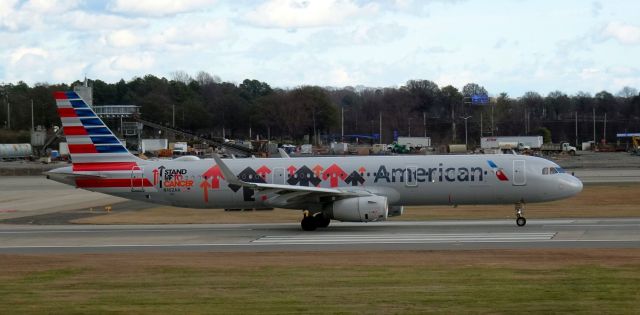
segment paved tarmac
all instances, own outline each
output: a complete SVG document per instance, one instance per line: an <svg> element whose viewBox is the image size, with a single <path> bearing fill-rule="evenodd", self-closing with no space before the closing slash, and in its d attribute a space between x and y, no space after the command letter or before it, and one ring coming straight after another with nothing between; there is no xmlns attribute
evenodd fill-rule
<svg viewBox="0 0 640 315"><path fill-rule="evenodd" d="M410 222L346 223L333 222L329 228L310 232L302 232L298 224L263 224L163 225L120 225L100 226L66 225L54 226L0 225L0 253L86 253L160 251L332 251L355 250L444 250L489 249L554 248L640 248L640 218L622 219L591 219L529 220L526 227L516 227L513 220L482 220Z"/></svg>

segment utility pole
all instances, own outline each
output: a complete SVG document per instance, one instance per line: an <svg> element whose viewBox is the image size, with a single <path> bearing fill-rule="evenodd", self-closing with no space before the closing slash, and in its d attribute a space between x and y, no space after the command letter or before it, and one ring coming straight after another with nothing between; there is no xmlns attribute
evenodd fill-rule
<svg viewBox="0 0 640 315"><path fill-rule="evenodd" d="M382 144L382 112L380 112L379 115L379 143Z"/></svg>
<svg viewBox="0 0 640 315"><path fill-rule="evenodd" d="M480 116L480 136L483 137L483 114L481 111Z"/></svg>
<svg viewBox="0 0 640 315"><path fill-rule="evenodd" d="M11 129L10 120L11 120L10 115L10 105L8 93L9 95L9 93L5 86L4 88L3 86L3 91L7 108L7 129Z"/></svg>
<svg viewBox="0 0 640 315"><path fill-rule="evenodd" d="M452 143L456 143L456 128L455 121L454 106L454 102L452 102L451 105L451 112L452 130ZM463 101L464 103L464 100Z"/></svg>
<svg viewBox="0 0 640 315"><path fill-rule="evenodd" d="M491 105L491 135L493 138L494 134L494 108L495 106L492 102Z"/></svg>
<svg viewBox="0 0 640 315"><path fill-rule="evenodd" d="M34 114L33 103L33 99L31 99L31 131L33 132L35 130L34 123Z"/></svg>
<svg viewBox="0 0 640 315"><path fill-rule="evenodd" d="M460 118L464 119L465 123L465 146L468 150L468 137L467 124L467 120L473 116L465 116L467 117L461 116Z"/></svg>
<svg viewBox="0 0 640 315"><path fill-rule="evenodd" d="M411 122L412 118L408 118L408 136L411 137Z"/></svg>
<svg viewBox="0 0 640 315"><path fill-rule="evenodd" d="M423 112L423 122L424 134L424 138L427 138L426 120L426 112Z"/></svg>
<svg viewBox="0 0 640 315"><path fill-rule="evenodd" d="M575 115L575 134L576 144L576 148L578 148L578 142L579 144L578 135L578 113L576 110Z"/></svg>
<svg viewBox="0 0 640 315"><path fill-rule="evenodd" d="M605 144L606 142L606 128L607 118L607 114L605 111L604 118L603 137Z"/></svg>
<svg viewBox="0 0 640 315"><path fill-rule="evenodd" d="M344 106L342 106L341 109L341 142L344 142Z"/></svg>
<svg viewBox="0 0 640 315"><path fill-rule="evenodd" d="M596 143L596 124L595 111L595 107L593 107L593 141L595 147Z"/></svg>

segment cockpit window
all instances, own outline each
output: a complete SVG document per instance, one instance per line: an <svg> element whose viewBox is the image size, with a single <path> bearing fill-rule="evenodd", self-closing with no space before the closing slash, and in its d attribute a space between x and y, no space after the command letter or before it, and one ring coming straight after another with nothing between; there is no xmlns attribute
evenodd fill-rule
<svg viewBox="0 0 640 315"><path fill-rule="evenodd" d="M565 173L565 170L560 167L546 167L542 169L542 174L545 175L554 174Z"/></svg>

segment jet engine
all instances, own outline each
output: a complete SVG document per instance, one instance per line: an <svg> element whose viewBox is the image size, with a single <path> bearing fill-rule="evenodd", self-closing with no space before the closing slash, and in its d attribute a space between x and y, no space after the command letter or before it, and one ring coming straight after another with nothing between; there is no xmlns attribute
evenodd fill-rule
<svg viewBox="0 0 640 315"><path fill-rule="evenodd" d="M337 200L328 205L324 210L333 219L345 222L360 222L383 221L388 217L388 205L387 198L383 196L377 196L356 197Z"/></svg>

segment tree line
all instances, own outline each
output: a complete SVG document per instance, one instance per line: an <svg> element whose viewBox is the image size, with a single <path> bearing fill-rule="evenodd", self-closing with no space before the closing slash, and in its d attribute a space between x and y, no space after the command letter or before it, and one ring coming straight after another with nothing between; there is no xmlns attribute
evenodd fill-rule
<svg viewBox="0 0 640 315"><path fill-rule="evenodd" d="M594 117L596 122L595 137L598 142L605 137L609 142L616 141L616 132L640 132L640 96L635 88L626 87L615 94L603 90L594 95L584 92L569 95L560 91L554 91L544 95L531 91L517 98L504 93L493 94L487 105L473 105L471 95L489 95L488 91L479 84L469 83L460 90L450 85L441 87L429 80L409 80L404 86L383 88L302 86L288 89L274 88L265 82L247 79L238 84L224 81L203 71L192 77L184 72L174 72L169 79L151 75L110 83L99 80L88 80L93 89L94 105L119 104L131 104L140 106L141 118L169 124L175 119L176 127L198 133L242 139L250 136L300 144L307 135L309 140L340 141L343 133L349 140L380 141L367 139L382 132L382 143L391 143L394 136L431 136L434 144L465 143L465 120L469 144L478 144L480 136L550 135L550 141L584 142L594 139ZM60 125L52 95L53 91L71 89L78 81L71 84L37 84L30 86L23 82L0 86L1 105L0 118L3 130L7 130L7 103L10 103L10 130L28 130L31 124L31 100L33 105L35 124L49 128Z"/></svg>

